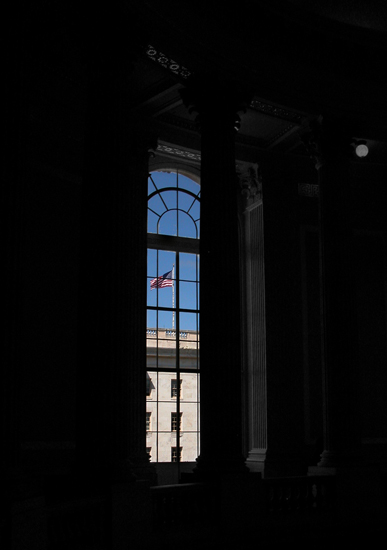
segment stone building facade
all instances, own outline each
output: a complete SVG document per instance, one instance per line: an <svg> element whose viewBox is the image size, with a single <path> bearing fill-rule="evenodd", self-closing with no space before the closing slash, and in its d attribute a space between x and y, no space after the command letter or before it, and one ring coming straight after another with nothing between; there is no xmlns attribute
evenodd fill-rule
<svg viewBox="0 0 387 550"><path fill-rule="evenodd" d="M200 400L199 389L199 370L197 340L197 333L193 331L180 331L179 366L179 371L176 370L176 331L172 329L161 329L155 330L147 329L147 394L146 441L147 451L150 455L151 462L194 462L199 454L199 404ZM158 345L154 345L157 339Z"/></svg>

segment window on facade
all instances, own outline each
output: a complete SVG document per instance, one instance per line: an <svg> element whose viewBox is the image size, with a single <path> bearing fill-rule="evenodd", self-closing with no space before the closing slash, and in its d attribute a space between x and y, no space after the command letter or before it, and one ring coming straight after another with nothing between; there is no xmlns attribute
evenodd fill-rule
<svg viewBox="0 0 387 550"><path fill-rule="evenodd" d="M176 448L178 447L172 447L171 450L171 462L181 462L182 460L182 447Z"/></svg>
<svg viewBox="0 0 387 550"><path fill-rule="evenodd" d="M177 398L177 397L181 398L181 392L182 384L182 380L172 379L171 382L171 397L173 398ZM179 386L179 390L178 392L178 388Z"/></svg>
<svg viewBox="0 0 387 550"><path fill-rule="evenodd" d="M177 430L181 430L182 414L183 413L172 412L171 415L171 430L172 432L176 432ZM178 421L179 418L179 423Z"/></svg>
<svg viewBox="0 0 387 550"><path fill-rule="evenodd" d="M146 383L146 396L149 397L151 396L152 386L151 382L151 378L150 378L148 373L147 372Z"/></svg>
<svg viewBox="0 0 387 550"><path fill-rule="evenodd" d="M151 380L151 391L147 393L147 411L152 413L152 428L146 439L152 447L152 462L171 462L171 436L179 449L180 438L184 437L184 460L194 462L200 452L199 445L199 248L200 226L200 186L195 181L176 171L152 172L148 180L148 250L147 273L147 375ZM181 418L184 412L184 426L176 420Z"/></svg>
<svg viewBox="0 0 387 550"><path fill-rule="evenodd" d="M151 412L146 412L146 430L147 432L151 430Z"/></svg>

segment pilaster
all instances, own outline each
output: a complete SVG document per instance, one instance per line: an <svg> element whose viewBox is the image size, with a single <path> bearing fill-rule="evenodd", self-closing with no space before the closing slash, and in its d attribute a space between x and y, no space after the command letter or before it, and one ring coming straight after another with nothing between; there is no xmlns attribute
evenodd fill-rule
<svg viewBox="0 0 387 550"><path fill-rule="evenodd" d="M243 322L244 375L243 380L245 424L245 448L247 452L247 458L246 463L251 471L263 473L266 455L267 441L267 398L265 319L264 245L264 240L262 186L260 171L257 164L237 162L237 169L238 182L240 190L240 221L242 230L243 256L243 309L244 313Z"/></svg>
<svg viewBox="0 0 387 550"><path fill-rule="evenodd" d="M249 186L249 180L241 174L241 189L245 197L243 219L245 267L245 372L247 401L248 447L247 465L251 472L259 472L265 477L292 475L301 475L304 471L302 428L303 424L301 355L297 338L300 315L297 310L298 282L298 266L297 257L298 237L297 226L294 222L297 198L294 185L289 178L291 167L283 160L279 164L276 157L261 159L257 177L257 185Z"/></svg>

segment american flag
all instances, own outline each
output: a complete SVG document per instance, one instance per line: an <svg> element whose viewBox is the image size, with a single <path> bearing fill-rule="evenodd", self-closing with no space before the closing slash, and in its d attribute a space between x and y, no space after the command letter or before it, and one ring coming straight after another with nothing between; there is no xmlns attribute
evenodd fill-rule
<svg viewBox="0 0 387 550"><path fill-rule="evenodd" d="M172 270L158 277L151 280L150 285L151 290L157 288L172 287L173 285L172 274Z"/></svg>

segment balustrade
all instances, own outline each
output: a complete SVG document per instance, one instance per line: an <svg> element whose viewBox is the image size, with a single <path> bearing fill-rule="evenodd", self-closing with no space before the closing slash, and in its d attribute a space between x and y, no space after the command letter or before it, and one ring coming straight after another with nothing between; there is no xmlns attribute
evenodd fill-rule
<svg viewBox="0 0 387 550"><path fill-rule="evenodd" d="M67 549L71 547L75 548L80 544L95 544L96 549L98 544L102 544L106 536L105 511L105 501L101 498L89 498L85 499L63 502L48 507L47 514L48 550L54 550Z"/></svg>
<svg viewBox="0 0 387 550"><path fill-rule="evenodd" d="M168 528L175 526L183 526L192 525L203 522L208 516L207 512L208 508L208 500L206 497L206 488L204 484L200 483L185 483L187 484L159 486L151 488L153 512L153 525L156 530Z"/></svg>
<svg viewBox="0 0 387 550"><path fill-rule="evenodd" d="M257 492L261 491L261 498L253 499L257 504L256 510L249 510L249 517L256 517L257 522L262 522L262 529L275 525L280 526L287 523L288 519L297 526L297 518L303 521L313 520L313 525L324 527L327 517L334 518L335 506L335 478L331 476L307 476L305 477L271 478L263 479L257 487ZM182 526L202 525L206 521L213 526L218 521L222 505L218 487L199 483L186 483L186 484L155 487L151 488L153 507L153 525L155 530L166 529Z"/></svg>
<svg viewBox="0 0 387 550"><path fill-rule="evenodd" d="M322 511L333 509L335 500L335 479L330 476L309 476L305 477L276 478L262 480L265 497L265 509L266 513L271 514L301 513L318 513Z"/></svg>

